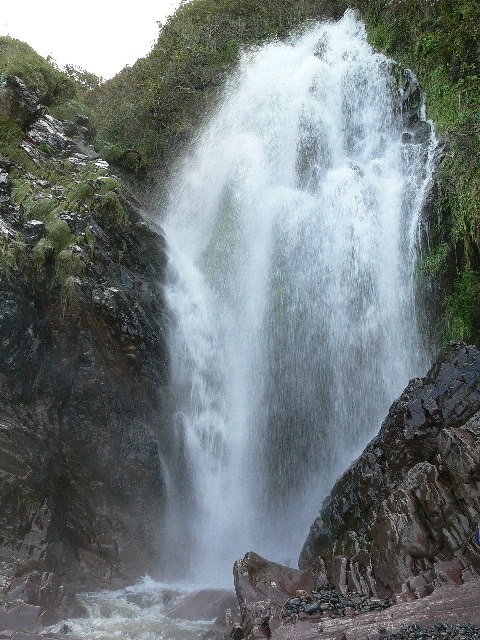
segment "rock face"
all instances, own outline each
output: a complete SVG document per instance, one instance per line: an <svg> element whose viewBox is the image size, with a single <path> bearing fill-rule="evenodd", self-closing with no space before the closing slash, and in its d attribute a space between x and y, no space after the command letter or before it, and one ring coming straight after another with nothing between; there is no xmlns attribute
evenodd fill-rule
<svg viewBox="0 0 480 640"><path fill-rule="evenodd" d="M4 75L0 80L0 119L11 119L16 121L25 129L30 125L34 123L39 116L42 110L34 93L29 90L21 79L15 76L9 75Z"/></svg>
<svg viewBox="0 0 480 640"><path fill-rule="evenodd" d="M56 121L31 104L27 112L38 116L21 146L38 175L0 157L0 568L1 586L0 601L10 612L21 602L32 608L22 614L30 631L39 615L43 621L74 612L74 594L78 591L130 583L153 567L159 551L164 481L158 450L166 438L159 416L167 375L164 309L160 284L165 262L161 232L145 222L134 199L116 187L105 195L96 195L117 184L107 166L83 140L83 126ZM32 212L39 214L48 204L50 213L35 220ZM30 122L19 106L18 117L24 125ZM56 184L48 175L61 176Z"/></svg>
<svg viewBox="0 0 480 640"><path fill-rule="evenodd" d="M401 599L409 599L425 595L441 584L459 584L477 578L480 571L480 545L477 538L480 521L480 353L475 347L454 344L424 378L412 380L400 398L393 404L379 434L337 482L312 527L301 554L299 565L322 575L341 591L352 589L387 596L401 591Z"/></svg>
<svg viewBox="0 0 480 640"><path fill-rule="evenodd" d="M296 570L267 560L255 553L249 551L243 559L235 562L233 571L235 588L240 609L241 617L241 627L237 631L238 636L253 638L270 637L272 630L280 625L283 606L286 600L295 596L297 592L311 590L314 585L314 576L307 571Z"/></svg>

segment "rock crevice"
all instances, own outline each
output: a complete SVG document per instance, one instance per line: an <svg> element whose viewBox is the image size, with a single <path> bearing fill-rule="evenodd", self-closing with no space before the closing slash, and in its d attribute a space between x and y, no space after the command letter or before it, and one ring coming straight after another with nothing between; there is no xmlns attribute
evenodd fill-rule
<svg viewBox="0 0 480 640"><path fill-rule="evenodd" d="M393 405L377 436L360 457L340 478L325 501L319 516L312 526L300 557L300 567L326 574L333 583L340 581L345 589L362 582L372 592L389 595L402 591L412 597L430 592L436 583L460 583L480 574L480 547L476 541L480 518L480 353L474 346L454 344L424 378L411 381L402 395ZM341 565L344 577L340 579Z"/></svg>

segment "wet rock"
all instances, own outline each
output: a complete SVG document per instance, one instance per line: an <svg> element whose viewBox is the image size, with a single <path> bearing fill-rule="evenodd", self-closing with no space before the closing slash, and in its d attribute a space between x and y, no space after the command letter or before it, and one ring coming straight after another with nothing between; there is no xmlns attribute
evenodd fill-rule
<svg viewBox="0 0 480 640"><path fill-rule="evenodd" d="M8 174L4 169L0 169L0 197L10 196L11 190L11 183L10 178Z"/></svg>
<svg viewBox="0 0 480 640"><path fill-rule="evenodd" d="M33 92L29 90L21 79L15 76L7 74L2 76L0 80L0 120L5 119L12 119L16 121L25 129L32 124L38 118L41 113L41 108L38 102L38 98Z"/></svg>
<svg viewBox="0 0 480 640"><path fill-rule="evenodd" d="M342 594L328 587L314 589L303 597L289 599L283 606L281 615L285 622L290 622L298 620L315 620L324 616L331 617L342 617L347 616L352 617L359 614L388 608L393 605L390 599L372 598L365 594L354 592Z"/></svg>
<svg viewBox="0 0 480 640"><path fill-rule="evenodd" d="M226 610L230 609L230 617L237 614L238 606L236 597L233 591L222 590L206 589L188 595L182 598L172 606L165 609L165 615L174 618L179 618L192 621L203 620L213 620L215 619L224 625L226 624Z"/></svg>
<svg viewBox="0 0 480 640"><path fill-rule="evenodd" d="M35 220L30 220L23 225L22 233L24 237L27 244L32 248L45 234L45 224L43 221Z"/></svg>
<svg viewBox="0 0 480 640"><path fill-rule="evenodd" d="M22 631L26 632L35 631L39 631L41 627L39 623L39 618L41 611L40 607L21 603L19 604L7 607L0 607L0 629L4 630Z"/></svg>
<svg viewBox="0 0 480 640"><path fill-rule="evenodd" d="M474 626L469 624L445 624L439 623L426 628L422 628L416 624L409 625L400 629L394 633L387 636L386 640L418 640L422 639L447 640L478 640L480 637L480 628Z"/></svg>
<svg viewBox="0 0 480 640"><path fill-rule="evenodd" d="M3 171L8 172L10 169L12 165L11 161L1 154L0 155L0 169Z"/></svg>
<svg viewBox="0 0 480 640"><path fill-rule="evenodd" d="M438 361L425 378L412 380L402 395L392 406L379 434L340 479L325 501L320 515L312 526L300 558L300 567L326 572L330 581L343 589L350 584L360 584L372 595L402 592L404 598L425 596L441 583L464 581L467 575L474 579L480 573L480 546L475 541L480 515L480 352L474 347L455 343Z"/></svg>
<svg viewBox="0 0 480 640"><path fill-rule="evenodd" d="M243 559L235 562L234 569L234 583L241 614L241 622L245 637L250 637L257 618L261 618L263 622L263 631L257 627L256 633L264 633L266 627L270 628L272 619L281 620L281 612L286 599L292 597L294 602L302 603L302 598L298 596L298 592L309 592L314 586L313 575L308 572L294 569L267 560L252 552L248 552Z"/></svg>
<svg viewBox="0 0 480 640"><path fill-rule="evenodd" d="M17 629L23 615L35 615L43 625L62 617L84 613L75 596L80 591L122 587L152 570L152 559L160 556L165 486L159 446L166 452L169 445L162 408L168 372L165 338L166 323L161 282L166 261L161 230L146 222L133 198L124 192L117 194L128 215L129 224L123 226L92 206L79 215L59 212L59 219L65 221L76 240L69 243L66 257L81 258L83 267L75 276L70 298L65 302L59 283L69 272L61 273L52 248L45 250L45 265L40 269L22 263L7 277L0 277L0 602L6 614L23 605L36 609L17 609ZM36 97L23 92L22 83L8 79L0 89L1 117L12 117L13 109L18 111L17 121L28 128L23 146L34 162L44 166L45 158L69 172L68 157L77 153L80 167L102 162L83 138L82 124L70 127L37 109ZM44 221L25 219L19 205L13 201L8 179L9 161L0 156L0 230L9 239L24 238L22 245L29 254L46 232ZM63 188L24 171L21 180L37 190L39 198L63 198ZM77 165L71 164L71 183L78 179ZM83 237L88 227L92 248Z"/></svg>

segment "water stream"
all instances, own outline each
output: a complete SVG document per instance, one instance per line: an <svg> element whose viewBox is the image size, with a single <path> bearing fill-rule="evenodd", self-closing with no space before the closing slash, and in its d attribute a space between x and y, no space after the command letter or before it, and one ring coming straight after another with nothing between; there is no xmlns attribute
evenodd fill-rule
<svg viewBox="0 0 480 640"><path fill-rule="evenodd" d="M426 369L414 304L414 277L419 219L432 168L433 133L424 143L407 142L402 119L398 68L367 45L364 24L350 11L337 23L318 24L285 42L275 42L244 54L238 70L227 83L222 100L175 173L162 217L168 244L169 262L165 291L170 317L172 436L169 450L162 452L168 480L169 503L164 532L165 543L163 569L172 580L188 579L195 584L232 587L232 563L250 550L293 566L323 499L338 476L378 430L389 406L411 377ZM91 619L71 624L71 638L182 639L206 629L165 617L165 586L147 581L129 591L86 596Z"/></svg>

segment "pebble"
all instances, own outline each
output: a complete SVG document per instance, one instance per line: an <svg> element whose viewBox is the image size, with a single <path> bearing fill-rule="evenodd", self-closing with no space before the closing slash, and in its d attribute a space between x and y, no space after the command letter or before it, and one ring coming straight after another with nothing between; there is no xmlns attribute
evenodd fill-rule
<svg viewBox="0 0 480 640"><path fill-rule="evenodd" d="M320 612L324 615L329 617L344 616L350 616L390 607L392 603L390 599L369 597L368 595L356 592L350 592L345 595L339 593L328 587L314 589L314 590L299 597L292 598L285 603L282 612L282 616L285 622L292 622L296 620L300 614L314 615L318 616Z"/></svg>
<svg viewBox="0 0 480 640"><path fill-rule="evenodd" d="M416 624L403 627L394 633L384 637L387 640L476 640L480 640L480 629L470 624L448 624L438 623L424 630Z"/></svg>

